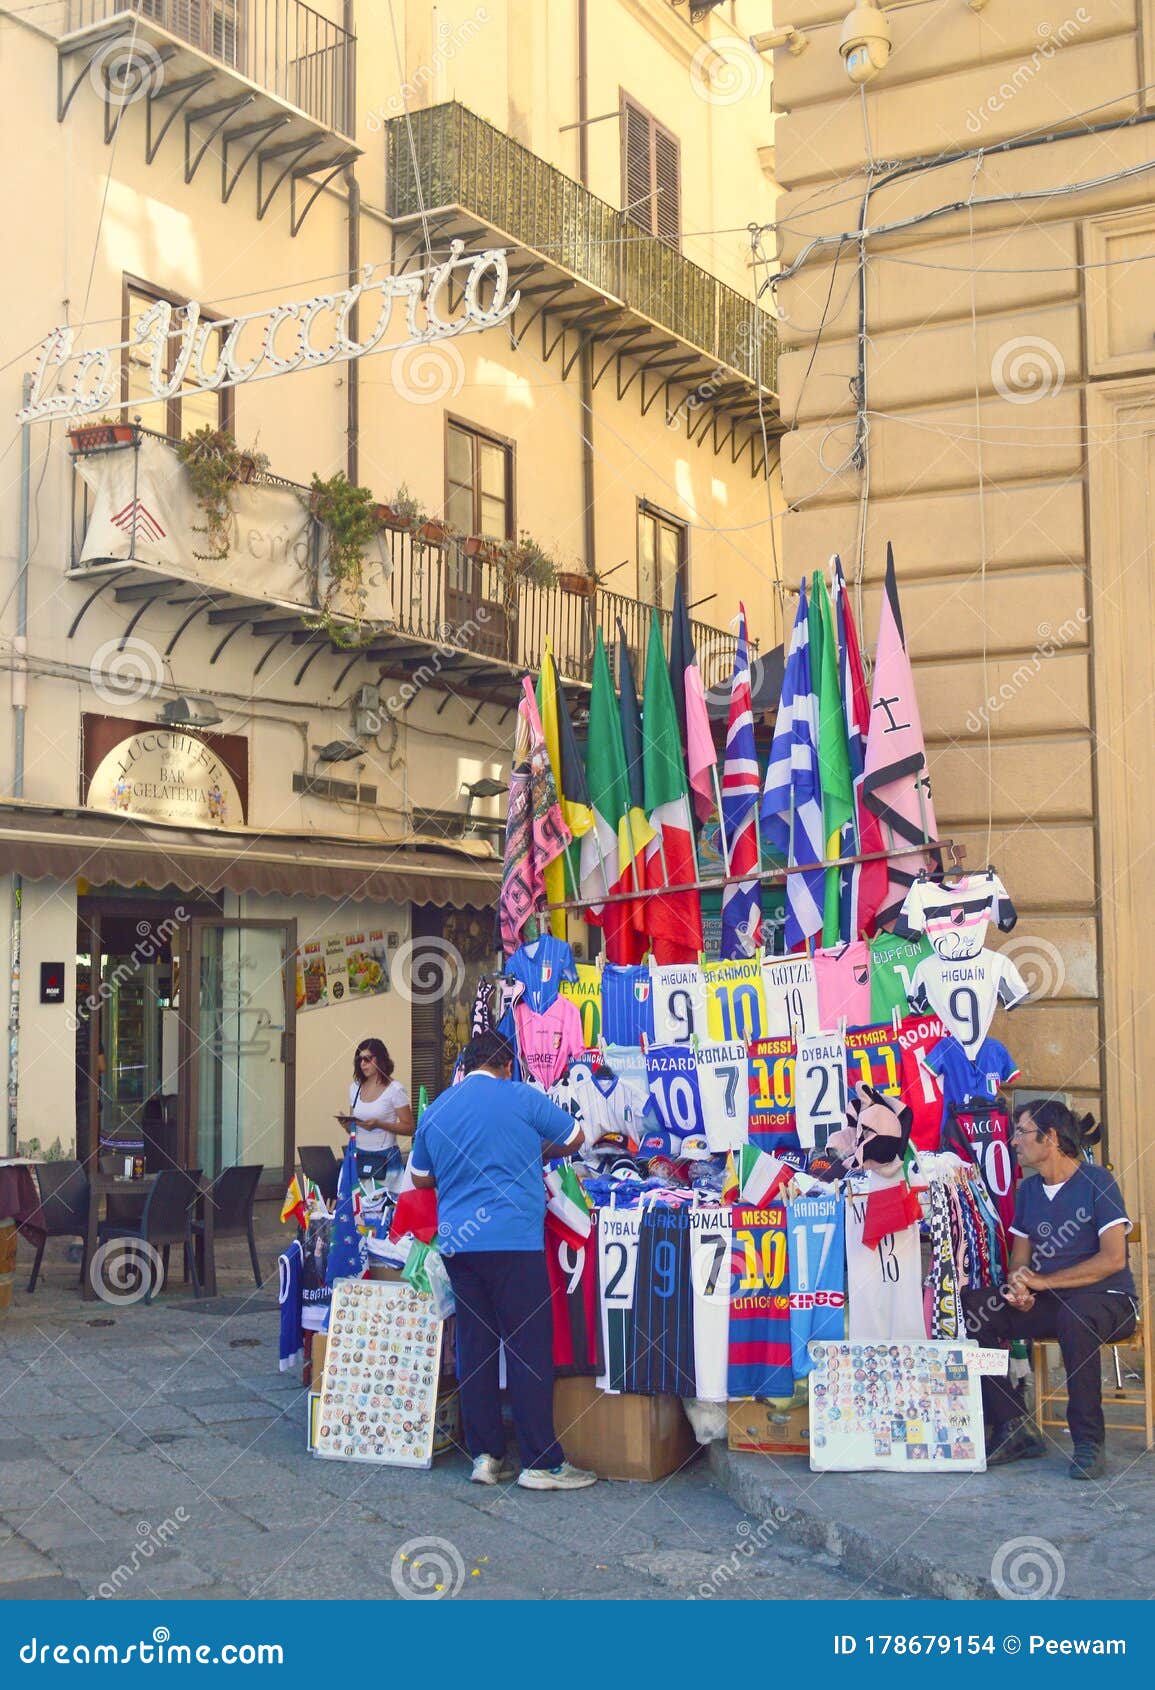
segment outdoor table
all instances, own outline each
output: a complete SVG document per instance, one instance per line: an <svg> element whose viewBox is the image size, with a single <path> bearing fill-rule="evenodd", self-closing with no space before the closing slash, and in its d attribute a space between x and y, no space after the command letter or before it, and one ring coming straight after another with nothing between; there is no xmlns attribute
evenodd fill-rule
<svg viewBox="0 0 1155 1690"><path fill-rule="evenodd" d="M97 1295L88 1268L98 1247L101 1210L106 1209L109 1196L146 1195L156 1175L149 1175L140 1181L93 1170L90 1174L90 1197L85 1248L85 1269L83 1279L83 1300L94 1301ZM199 1194L196 1206L196 1219L202 1223L203 1230L194 1235L193 1243L203 1296L216 1296L216 1283L213 1244L213 1205L209 1198L212 1183L202 1176L195 1181ZM186 1172L185 1176L192 1184L194 1175Z"/></svg>

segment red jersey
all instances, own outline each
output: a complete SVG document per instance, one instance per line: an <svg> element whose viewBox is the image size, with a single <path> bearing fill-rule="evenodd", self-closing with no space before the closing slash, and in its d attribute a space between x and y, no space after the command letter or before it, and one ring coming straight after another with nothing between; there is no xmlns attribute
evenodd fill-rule
<svg viewBox="0 0 1155 1690"><path fill-rule="evenodd" d="M600 1355L600 1308L597 1279L597 1239L595 1230L579 1245L574 1243L573 1236L546 1210L545 1245L553 1318L553 1361L556 1374L567 1376L599 1374L602 1370Z"/></svg>
<svg viewBox="0 0 1155 1690"><path fill-rule="evenodd" d="M941 1080L926 1064L926 1057L945 1035L946 1029L941 1020L933 1015L912 1016L903 1019L899 1025L898 1040L901 1051L901 1093L903 1102L911 1108L913 1116L911 1143L916 1151L935 1152L939 1150L944 1108Z"/></svg>

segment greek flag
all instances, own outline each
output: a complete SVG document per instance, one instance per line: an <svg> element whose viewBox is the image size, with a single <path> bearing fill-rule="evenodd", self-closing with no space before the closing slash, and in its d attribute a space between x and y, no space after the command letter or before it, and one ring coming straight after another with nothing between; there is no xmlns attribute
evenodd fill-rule
<svg viewBox="0 0 1155 1690"><path fill-rule="evenodd" d="M761 806L764 839L791 866L823 862L823 813L817 754L817 705L810 674L807 589L803 580L786 666ZM787 876L785 936L786 950L794 950L823 929L824 870L820 867L812 871Z"/></svg>

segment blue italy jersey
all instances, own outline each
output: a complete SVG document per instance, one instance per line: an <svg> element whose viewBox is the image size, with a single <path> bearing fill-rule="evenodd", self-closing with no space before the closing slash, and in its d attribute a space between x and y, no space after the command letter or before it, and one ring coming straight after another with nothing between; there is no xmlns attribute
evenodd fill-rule
<svg viewBox="0 0 1155 1690"><path fill-rule="evenodd" d="M649 1041L653 1039L654 1029L652 984L647 966L624 966L606 965L602 975L602 1036L608 1044L637 1046L643 1036Z"/></svg>
<svg viewBox="0 0 1155 1690"><path fill-rule="evenodd" d="M699 1085L697 1055L691 1046L678 1044L651 1046L646 1053L646 1072L649 1097L647 1113L657 1117L657 1124L678 1141L690 1134L702 1134L705 1130Z"/></svg>
<svg viewBox="0 0 1155 1690"><path fill-rule="evenodd" d="M505 976L523 983L525 990L522 1000L536 1015L546 1012L558 997L562 982L577 983L578 975L572 950L568 943L548 934L522 945L505 963Z"/></svg>
<svg viewBox="0 0 1155 1690"><path fill-rule="evenodd" d="M807 1347L810 1341L842 1342L844 1334L846 1264L843 1201L834 1192L825 1192L801 1197L786 1203L790 1297L790 1329L793 1377L806 1378L813 1366Z"/></svg>

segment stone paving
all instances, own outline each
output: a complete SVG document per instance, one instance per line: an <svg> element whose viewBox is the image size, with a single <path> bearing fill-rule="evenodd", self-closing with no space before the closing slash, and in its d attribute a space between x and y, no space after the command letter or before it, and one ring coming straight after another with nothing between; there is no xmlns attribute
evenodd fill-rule
<svg viewBox="0 0 1155 1690"><path fill-rule="evenodd" d="M22 1247L13 1306L0 1325L0 1598L399 1598L392 1568L404 1582L421 1555L413 1540L437 1538L446 1580L465 1598L670 1598L710 1596L828 1601L894 1594L847 1572L828 1549L791 1542L775 1522L750 1518L727 1497L705 1458L654 1485L600 1483L587 1492L559 1495L469 1486L464 1455L443 1455L428 1473L315 1460L305 1450L305 1396L297 1375L278 1373L275 1251L289 1234L266 1216L261 1221L262 1260L272 1276L256 1291L243 1243L217 1246L222 1313L199 1308L179 1283L148 1307L83 1303L63 1243L50 1244L44 1277L32 1297L25 1293L29 1257Z"/></svg>

